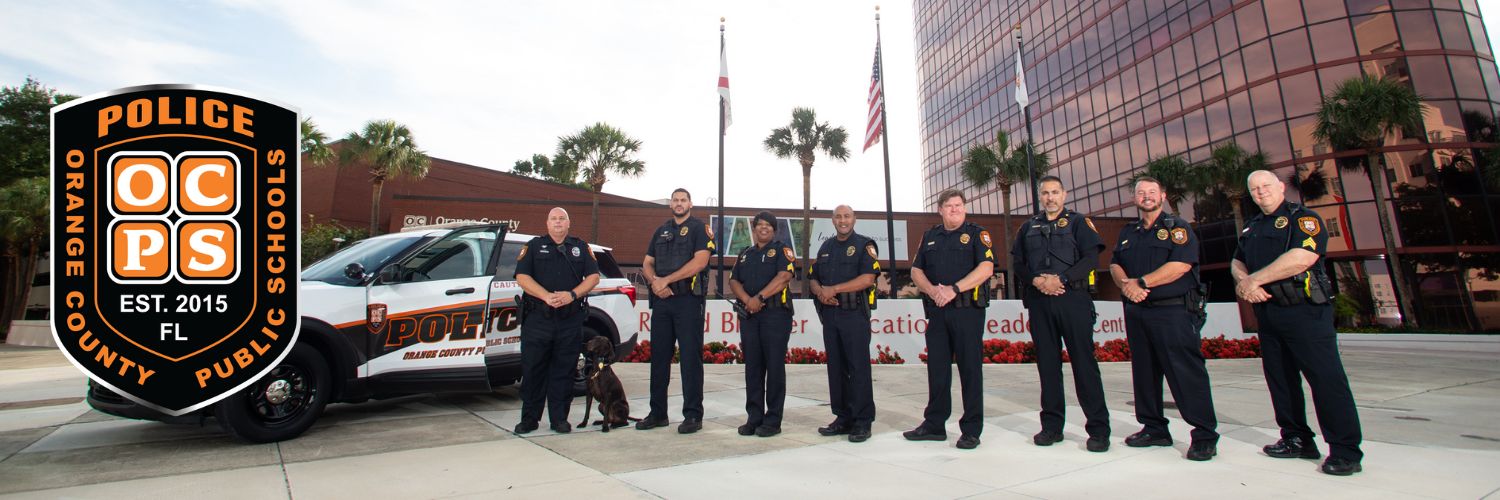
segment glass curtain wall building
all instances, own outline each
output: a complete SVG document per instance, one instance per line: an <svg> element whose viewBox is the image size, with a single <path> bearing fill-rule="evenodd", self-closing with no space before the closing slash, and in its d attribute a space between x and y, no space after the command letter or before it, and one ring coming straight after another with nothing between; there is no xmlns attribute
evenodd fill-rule
<svg viewBox="0 0 1500 500"><path fill-rule="evenodd" d="M1008 132L1014 145L1025 138L1022 110L1014 103L1015 25L1019 24L1026 43L1023 61L1031 100L1032 126L1039 149L1051 155L1052 171L1067 182L1071 208L1093 216L1134 216L1129 178L1151 158L1175 154L1192 163L1205 161L1212 146L1228 141L1265 154L1276 173L1289 182L1288 199L1311 206L1324 217L1330 236L1328 255L1340 289L1358 312L1345 323L1393 322L1399 315L1388 275L1370 177L1358 169L1364 151L1335 151L1311 138L1319 99L1342 81L1362 74L1396 79L1411 86L1426 99L1424 129L1389 138L1380 150L1390 183L1387 189L1400 257L1420 302L1415 313L1425 328L1500 329L1500 242L1500 154L1493 153L1500 131L1495 118L1500 108L1500 79L1475 0L1110 0L1095 2L1044 0L916 0L914 13L922 141L924 202L931 208L939 191L956 186L971 196L973 213L998 214L1003 206L995 185L976 187L963 179L960 166L969 147L993 144L996 130ZM1180 208L1204 238L1205 270L1218 300L1232 299L1227 267L1236 234L1230 202L1218 195L1190 195ZM1017 215L1029 212L1031 190L1018 186L1011 201Z"/></svg>

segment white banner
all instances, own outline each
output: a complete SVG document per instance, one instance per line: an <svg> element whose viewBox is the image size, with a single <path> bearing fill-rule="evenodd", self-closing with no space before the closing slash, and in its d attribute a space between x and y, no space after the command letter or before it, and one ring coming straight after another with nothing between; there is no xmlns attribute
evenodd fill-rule
<svg viewBox="0 0 1500 500"><path fill-rule="evenodd" d="M870 320L872 357L876 346L888 346L908 363L920 363L918 356L925 347L926 321L921 301L916 299L880 300ZM983 338L1030 342L1029 317L1019 300L992 301L986 312ZM822 327L811 300L795 300L795 309L789 347L809 347L824 351ZM740 343L739 327L736 315L727 301L709 300L705 317L705 342ZM1250 338L1254 336L1243 331L1239 315L1239 309L1235 303L1209 303L1207 321L1201 333L1204 338L1223 336L1230 339ZM1124 338L1125 330L1122 303L1114 301L1095 301L1095 307L1098 314L1094 328L1094 341L1099 342ZM650 340L650 310L645 300L636 303L637 326L642 340ZM623 337L628 337L630 332L621 332Z"/></svg>

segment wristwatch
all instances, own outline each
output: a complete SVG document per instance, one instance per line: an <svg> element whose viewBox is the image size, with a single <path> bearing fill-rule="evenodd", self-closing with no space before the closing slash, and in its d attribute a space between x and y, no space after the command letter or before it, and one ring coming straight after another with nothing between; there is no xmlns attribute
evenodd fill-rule
<svg viewBox="0 0 1500 500"><path fill-rule="evenodd" d="M1143 278L1137 278L1137 283L1139 287L1145 290L1149 290L1150 288L1146 283Z"/></svg>
<svg viewBox="0 0 1500 500"><path fill-rule="evenodd" d="M568 290L567 293L569 293L572 298L575 302L578 298L577 294L572 290Z"/></svg>
<svg viewBox="0 0 1500 500"><path fill-rule="evenodd" d="M955 294L963 294L963 292L955 283L954 285L950 285Z"/></svg>

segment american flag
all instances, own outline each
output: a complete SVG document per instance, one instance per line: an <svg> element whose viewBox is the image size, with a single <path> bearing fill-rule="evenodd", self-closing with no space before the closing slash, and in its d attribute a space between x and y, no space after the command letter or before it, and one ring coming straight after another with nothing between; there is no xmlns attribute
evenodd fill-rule
<svg viewBox="0 0 1500 500"><path fill-rule="evenodd" d="M880 140L884 125L883 94L881 81L880 48L878 41L873 66L872 78L868 96L868 116L866 136L864 150L866 151Z"/></svg>

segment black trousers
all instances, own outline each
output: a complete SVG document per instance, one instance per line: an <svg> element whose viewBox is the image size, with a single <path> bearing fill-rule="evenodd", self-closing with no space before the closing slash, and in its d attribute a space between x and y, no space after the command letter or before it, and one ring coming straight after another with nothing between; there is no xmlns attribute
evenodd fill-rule
<svg viewBox="0 0 1500 500"><path fill-rule="evenodd" d="M939 308L928 305L925 309L928 324L925 337L928 351L927 369L929 382L929 398L925 409L923 426L930 431L942 433L952 412L951 390L952 380L952 365L956 362L962 387L963 415L958 421L962 435L979 437L983 426L983 396L981 358L984 309L969 307L960 308L951 304L947 307Z"/></svg>
<svg viewBox="0 0 1500 500"><path fill-rule="evenodd" d="M819 307L819 318L823 327L823 338L828 357L826 368L828 375L831 410L839 423L857 426L869 426L875 418L875 410L870 362L870 313L866 310L845 310L834 307Z"/></svg>
<svg viewBox="0 0 1500 500"><path fill-rule="evenodd" d="M1194 428L1191 435L1192 441L1217 442L1216 421L1208 374L1202 352L1202 340L1191 315L1182 304L1153 307L1127 303L1124 308L1127 341L1130 349L1136 418L1145 431L1155 436L1169 436L1168 419L1164 416L1162 385L1165 380L1184 420Z"/></svg>
<svg viewBox="0 0 1500 500"><path fill-rule="evenodd" d="M778 428L782 422L786 390L786 357L792 321L792 310L767 306L758 313L744 318L741 323L741 347L744 353L745 365L747 423L755 426L764 425Z"/></svg>
<svg viewBox="0 0 1500 500"><path fill-rule="evenodd" d="M683 404L682 412L685 419L701 419L703 415L703 367L702 354L705 323L703 298L689 295L675 296L656 300L652 308L651 327L650 411L648 418L667 418L667 393L671 376L670 371L675 346L680 349L680 373L682 380Z"/></svg>
<svg viewBox="0 0 1500 500"><path fill-rule="evenodd" d="M522 421L540 422L544 403L551 423L555 425L567 422L572 399L573 375L581 349L581 327L587 315L578 312L566 318L559 315L549 318L538 310L525 315L521 336L522 364Z"/></svg>
<svg viewBox="0 0 1500 500"><path fill-rule="evenodd" d="M1279 306L1268 302L1252 306L1259 324L1263 367L1276 419L1283 438L1298 437L1311 441L1315 435L1307 424L1302 380L1304 376L1311 388L1317 418L1331 456L1360 462L1363 455L1359 447L1362 437L1360 424L1353 396L1339 355L1331 305L1315 305Z"/></svg>
<svg viewBox="0 0 1500 500"><path fill-rule="evenodd" d="M1110 436L1109 416L1104 397L1100 373L1094 354L1092 332L1095 315L1093 304L1088 294L1078 290L1070 290L1059 296L1046 296L1039 293L1029 298L1030 331L1033 339L1037 358L1037 367L1041 384L1041 416L1042 430L1061 433L1065 420L1065 403L1062 379L1061 349L1066 347L1069 353L1077 397L1087 419L1085 427L1090 437L1106 438Z"/></svg>

